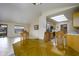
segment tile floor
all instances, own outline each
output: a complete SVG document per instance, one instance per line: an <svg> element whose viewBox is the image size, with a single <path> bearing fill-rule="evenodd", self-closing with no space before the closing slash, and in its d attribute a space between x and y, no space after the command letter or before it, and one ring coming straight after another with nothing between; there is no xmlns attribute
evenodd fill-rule
<svg viewBox="0 0 79 59"><path fill-rule="evenodd" d="M0 56L13 56L14 54L12 44L17 42L20 41L20 37L12 38L11 38L4 37L0 38Z"/></svg>

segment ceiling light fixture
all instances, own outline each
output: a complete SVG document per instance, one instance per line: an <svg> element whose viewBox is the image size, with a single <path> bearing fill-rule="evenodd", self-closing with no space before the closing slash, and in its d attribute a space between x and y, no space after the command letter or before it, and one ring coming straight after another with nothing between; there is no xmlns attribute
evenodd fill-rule
<svg viewBox="0 0 79 59"><path fill-rule="evenodd" d="M52 17L50 18L58 22L67 21L68 19L63 15L57 15L59 16Z"/></svg>

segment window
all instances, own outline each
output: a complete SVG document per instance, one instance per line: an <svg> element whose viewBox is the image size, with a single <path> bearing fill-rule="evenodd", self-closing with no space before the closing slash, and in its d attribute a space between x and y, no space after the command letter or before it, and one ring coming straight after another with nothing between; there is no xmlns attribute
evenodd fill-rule
<svg viewBox="0 0 79 59"><path fill-rule="evenodd" d="M7 26L8 28L7 24L0 24L0 37L8 36L7 35Z"/></svg>
<svg viewBox="0 0 79 59"><path fill-rule="evenodd" d="M23 26L15 25L15 33L21 33L22 31L23 29L24 31L24 27Z"/></svg>

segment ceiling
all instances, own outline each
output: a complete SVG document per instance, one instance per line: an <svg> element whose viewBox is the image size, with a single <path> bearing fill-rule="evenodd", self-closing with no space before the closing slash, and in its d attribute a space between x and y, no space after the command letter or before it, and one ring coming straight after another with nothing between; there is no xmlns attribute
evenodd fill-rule
<svg viewBox="0 0 79 59"><path fill-rule="evenodd" d="M60 8L72 6L75 6L79 4L75 3L42 3L39 5L34 5L31 3L0 3L0 21L7 21L21 23L25 24L28 23L28 24L32 22L30 21L34 21L33 20L38 18L41 14L51 10L54 10ZM53 11L53 12L54 12L55 11Z"/></svg>

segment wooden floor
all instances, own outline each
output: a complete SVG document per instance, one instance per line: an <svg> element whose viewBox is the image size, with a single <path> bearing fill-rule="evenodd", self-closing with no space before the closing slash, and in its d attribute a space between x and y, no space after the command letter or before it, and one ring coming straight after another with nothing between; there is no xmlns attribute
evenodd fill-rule
<svg viewBox="0 0 79 59"><path fill-rule="evenodd" d="M74 55L72 56L79 55L79 53L68 47L62 50L59 49L55 46L53 46L53 42L49 41L50 42L46 42L42 40L34 39L28 39L30 40L26 40L18 42L14 44L13 45L14 52L16 56L70 56Z"/></svg>

